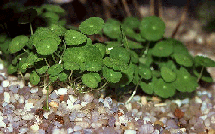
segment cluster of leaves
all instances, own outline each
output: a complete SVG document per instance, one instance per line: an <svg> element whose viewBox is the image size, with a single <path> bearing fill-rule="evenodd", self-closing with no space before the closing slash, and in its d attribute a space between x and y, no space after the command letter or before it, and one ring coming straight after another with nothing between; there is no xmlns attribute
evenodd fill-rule
<svg viewBox="0 0 215 134"><path fill-rule="evenodd" d="M181 92L192 92L197 88L199 79L208 82L212 82L212 79L205 69L207 67L215 67L215 62L206 57L200 56L192 57L186 48L181 42L171 38L164 39L163 35L165 31L165 24L160 18L153 16L144 18L140 21L134 17L128 17L122 22L110 18L105 24L104 20L98 17L92 17L86 20L81 23L78 30L71 29L67 29L58 23L55 23L58 19L50 19L53 23L45 27L39 27L31 36L20 35L10 40L3 36L1 37L0 42L5 43L9 46L5 51L16 56L12 61L8 68L8 74L31 72L30 79L31 84L38 85L41 81L41 77L48 77L50 84L57 81L68 82L78 74L81 78L83 84L90 88L98 88L101 83L108 82L111 86L122 87L129 85L140 85L143 91L149 94L155 94L163 98L167 98L173 96L177 90ZM109 42L93 42L88 35L98 34L109 38ZM47 10L53 10L50 8L46 7Z"/></svg>

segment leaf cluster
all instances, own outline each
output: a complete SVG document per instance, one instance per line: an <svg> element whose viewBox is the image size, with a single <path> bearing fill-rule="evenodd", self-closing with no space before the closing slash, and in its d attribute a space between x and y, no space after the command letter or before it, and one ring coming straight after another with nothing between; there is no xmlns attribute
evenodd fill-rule
<svg viewBox="0 0 215 134"><path fill-rule="evenodd" d="M175 39L169 38L162 38L165 31L165 24L160 18L153 16L144 18L140 21L134 17L128 17L122 22L112 19L106 22L102 19L98 17L92 17L86 20L81 23L78 30L71 29L67 29L58 23L59 19L55 18L49 18L51 23L46 27L38 27L34 33L28 36L24 35L20 35L12 39L8 39L3 34L0 38L1 43L8 43L8 48L0 49L15 56L8 68L8 74L31 72L30 81L32 85L38 85L45 79L51 84L58 81L70 83L72 79L77 79L80 77L83 84L89 88L98 88L105 83L110 83L111 86L122 87L129 85L140 85L141 89L148 94L154 94L164 98L172 97L177 90L181 92L193 92L198 86L198 82L200 79L207 82L212 82L212 79L206 70L206 67L215 67L215 62L207 57L200 56L192 57L183 43ZM40 7L47 10L48 14L43 14L44 17L53 16L49 14L51 12L58 14L62 14L65 12L59 8L52 6L45 5ZM97 34L104 37L109 38L109 42L93 42L89 35ZM42 14L39 10L37 14Z"/></svg>

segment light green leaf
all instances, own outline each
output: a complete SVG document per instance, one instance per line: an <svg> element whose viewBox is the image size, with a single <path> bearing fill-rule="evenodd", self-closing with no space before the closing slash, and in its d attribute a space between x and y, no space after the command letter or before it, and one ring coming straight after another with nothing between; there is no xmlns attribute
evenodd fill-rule
<svg viewBox="0 0 215 134"><path fill-rule="evenodd" d="M86 35L83 34L77 31L73 30L67 30L65 34L65 41L67 45L79 45L85 42L86 42L87 38Z"/></svg>
<svg viewBox="0 0 215 134"><path fill-rule="evenodd" d="M40 82L40 78L36 72L34 70L30 75L30 82L32 85L36 85Z"/></svg>
<svg viewBox="0 0 215 134"><path fill-rule="evenodd" d="M97 34L100 32L104 25L104 20L102 18L96 17L90 17L90 18L82 22L79 27L79 30L83 33L88 35Z"/></svg>
<svg viewBox="0 0 215 134"><path fill-rule="evenodd" d="M143 37L148 40L151 41L156 41L162 38L165 32L165 24L162 20L161 18L154 16L149 16L151 17L146 17L142 19L140 26L141 33L142 37Z"/></svg>
<svg viewBox="0 0 215 134"><path fill-rule="evenodd" d="M8 47L10 53L12 54L17 52L21 50L27 43L29 39L28 37L23 35L18 35L20 36L15 36L17 37L13 38L9 45L9 49Z"/></svg>
<svg viewBox="0 0 215 134"><path fill-rule="evenodd" d="M178 64L182 65L186 67L192 67L193 65L193 60L191 56L182 54L173 54L173 56Z"/></svg>
<svg viewBox="0 0 215 134"><path fill-rule="evenodd" d="M170 68L166 67L162 67L161 70L161 75L165 82L172 82L176 80L176 76L175 72L173 72Z"/></svg>
<svg viewBox="0 0 215 134"><path fill-rule="evenodd" d="M53 76L58 76L56 75L61 74L59 73L63 71L63 65L61 64L56 64L52 66L48 69L47 73L48 71L48 75L49 74Z"/></svg>
<svg viewBox="0 0 215 134"><path fill-rule="evenodd" d="M103 73L104 78L108 81L112 83L116 83L119 82L122 76L121 72L117 72L112 69L108 69L107 67L103 67L102 73Z"/></svg>
<svg viewBox="0 0 215 134"><path fill-rule="evenodd" d="M204 67L215 67L215 61L209 58L204 56L198 56L200 55L196 56L195 55L194 62L195 60L195 64L196 66L200 65Z"/></svg>
<svg viewBox="0 0 215 134"><path fill-rule="evenodd" d="M120 27L121 23L120 22L113 19L109 19L105 24L103 30L104 34L111 38L119 38L121 35Z"/></svg>
<svg viewBox="0 0 215 134"><path fill-rule="evenodd" d="M155 43L157 44L153 47L152 52L153 55L159 57L167 57L172 54L173 50L173 46L171 42L167 40L162 41L157 43Z"/></svg>
<svg viewBox="0 0 215 134"><path fill-rule="evenodd" d="M98 86L98 84L101 80L101 78L98 73L86 73L88 74L83 74L82 79L83 84L85 84L87 86L91 88L97 88Z"/></svg>

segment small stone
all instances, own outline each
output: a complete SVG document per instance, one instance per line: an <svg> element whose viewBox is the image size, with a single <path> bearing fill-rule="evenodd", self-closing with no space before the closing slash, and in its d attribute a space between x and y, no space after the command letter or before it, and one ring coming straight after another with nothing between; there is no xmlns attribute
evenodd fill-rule
<svg viewBox="0 0 215 134"><path fill-rule="evenodd" d="M155 126L157 124L163 127L164 127L164 123L161 121L158 120L154 122Z"/></svg>
<svg viewBox="0 0 215 134"><path fill-rule="evenodd" d="M177 129L178 127L176 123L173 119L171 119L167 121L166 125L170 128L172 128Z"/></svg>
<svg viewBox="0 0 215 134"><path fill-rule="evenodd" d="M25 103L25 105L24 109L27 111L31 111L32 107L33 109L34 107L33 103Z"/></svg>
<svg viewBox="0 0 215 134"><path fill-rule="evenodd" d="M77 131L83 130L82 129L82 127L81 127L77 125L73 127L75 128L72 130Z"/></svg>
<svg viewBox="0 0 215 134"><path fill-rule="evenodd" d="M57 94L59 95L63 95L67 94L67 90L69 89L66 88L61 88L57 90Z"/></svg>
<svg viewBox="0 0 215 134"><path fill-rule="evenodd" d="M30 129L34 131L38 131L39 129L39 128L38 124L32 124L34 125L30 126Z"/></svg>
<svg viewBox="0 0 215 134"><path fill-rule="evenodd" d="M8 87L9 85L9 81L7 80L5 80L0 84L4 87Z"/></svg>
<svg viewBox="0 0 215 134"><path fill-rule="evenodd" d="M9 103L10 103L10 94L8 92L4 92L4 102Z"/></svg>
<svg viewBox="0 0 215 134"><path fill-rule="evenodd" d="M33 87L35 88L31 88L30 93L33 93L31 94L36 93L38 92L38 87Z"/></svg>
<svg viewBox="0 0 215 134"><path fill-rule="evenodd" d="M52 100L49 104L51 107L56 108L60 105L56 102L54 100L53 102Z"/></svg>
<svg viewBox="0 0 215 134"><path fill-rule="evenodd" d="M146 124L142 125L141 127L139 127L138 131L139 129L139 133L144 134L149 134L153 132L154 131L154 127L150 124Z"/></svg>
<svg viewBox="0 0 215 134"><path fill-rule="evenodd" d="M93 94L89 93L85 94L84 93L83 101L90 103L92 102L94 98Z"/></svg>

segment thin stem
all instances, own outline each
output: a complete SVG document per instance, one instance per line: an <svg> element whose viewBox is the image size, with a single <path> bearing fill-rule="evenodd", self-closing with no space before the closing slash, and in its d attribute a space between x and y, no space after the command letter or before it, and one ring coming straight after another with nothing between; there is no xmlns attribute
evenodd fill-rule
<svg viewBox="0 0 215 134"><path fill-rule="evenodd" d="M33 30L31 22L30 24L30 30L32 36L33 34Z"/></svg>
<svg viewBox="0 0 215 134"><path fill-rule="evenodd" d="M201 71L197 80L198 83L200 79L201 79L204 67L203 65Z"/></svg>
<svg viewBox="0 0 215 134"><path fill-rule="evenodd" d="M124 103L127 104L133 99L133 98L136 93L137 89L137 88L139 85L140 81L139 81L135 88L135 89L132 94L130 98Z"/></svg>

